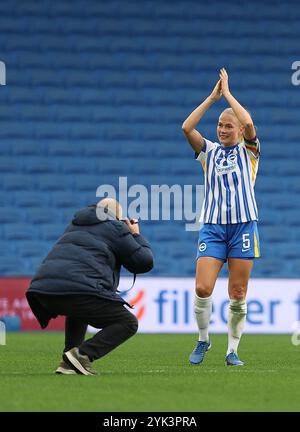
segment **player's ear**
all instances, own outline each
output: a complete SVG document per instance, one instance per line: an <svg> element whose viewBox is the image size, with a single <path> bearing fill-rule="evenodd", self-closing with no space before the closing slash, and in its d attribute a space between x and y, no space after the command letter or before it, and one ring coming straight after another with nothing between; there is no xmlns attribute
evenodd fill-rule
<svg viewBox="0 0 300 432"><path fill-rule="evenodd" d="M239 141L242 141L244 136L245 128L246 127L242 126L239 128Z"/></svg>

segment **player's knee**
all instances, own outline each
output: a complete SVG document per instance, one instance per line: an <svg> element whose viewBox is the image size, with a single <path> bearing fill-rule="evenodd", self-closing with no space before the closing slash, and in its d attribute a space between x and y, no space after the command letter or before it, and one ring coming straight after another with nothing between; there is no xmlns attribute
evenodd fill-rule
<svg viewBox="0 0 300 432"><path fill-rule="evenodd" d="M138 329L138 321L134 314L129 313L131 314L128 317L128 318L124 324L126 328L128 335L128 337L130 337L137 333Z"/></svg>
<svg viewBox="0 0 300 432"><path fill-rule="evenodd" d="M246 296L247 286L239 283L235 283L237 284L233 284L230 288L230 297L235 300L244 300Z"/></svg>
<svg viewBox="0 0 300 432"><path fill-rule="evenodd" d="M211 295L212 291L211 287L205 284L201 283L197 283L196 286L196 293L198 297L203 298L209 297Z"/></svg>

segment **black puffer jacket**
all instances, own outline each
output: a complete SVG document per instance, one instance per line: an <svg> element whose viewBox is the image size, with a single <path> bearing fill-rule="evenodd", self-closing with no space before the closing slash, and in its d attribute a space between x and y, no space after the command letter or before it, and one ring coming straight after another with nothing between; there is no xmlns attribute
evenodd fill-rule
<svg viewBox="0 0 300 432"><path fill-rule="evenodd" d="M132 235L127 225L123 222L116 219L114 215L105 209L91 206L77 212L70 224L39 267L26 294L29 304L34 307L32 303L34 293L54 295L81 294L91 294L107 299L126 303L116 291L119 283L121 265L133 273L144 273L150 271L153 266L153 255L148 241L140 235Z"/></svg>

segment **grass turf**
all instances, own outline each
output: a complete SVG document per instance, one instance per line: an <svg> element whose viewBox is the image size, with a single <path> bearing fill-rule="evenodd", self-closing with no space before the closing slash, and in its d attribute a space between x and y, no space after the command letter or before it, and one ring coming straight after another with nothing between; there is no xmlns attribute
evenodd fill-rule
<svg viewBox="0 0 300 432"><path fill-rule="evenodd" d="M152 335L138 334L102 359L92 365L100 372L100 376L64 376L52 374L59 362L64 338L62 333L40 333L8 333L6 346L0 346L0 411L96 411L100 412L133 411L169 411L173 412L186 411L300 411L299 346L292 345L289 335L244 335L238 355L248 364L243 367L224 367L224 353L227 341L227 335L212 335L213 348L207 353L203 365L193 366L188 363L188 357L195 344L195 335Z"/></svg>

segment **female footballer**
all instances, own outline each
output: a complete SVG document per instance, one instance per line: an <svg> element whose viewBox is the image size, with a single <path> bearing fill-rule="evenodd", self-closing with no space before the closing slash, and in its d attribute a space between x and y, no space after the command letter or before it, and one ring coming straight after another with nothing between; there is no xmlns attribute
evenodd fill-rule
<svg viewBox="0 0 300 432"><path fill-rule="evenodd" d="M246 300L247 287L253 265L253 259L260 256L257 226L258 215L254 192L254 187L259 161L259 143L251 116L232 95L229 88L227 72L223 67L220 71L220 78L212 92L189 116L181 126L188 141L196 153L196 158L202 165L205 176L205 197L200 220L203 224L200 230L197 253L196 282L194 309L199 332L199 339L189 359L191 364L200 364L203 360L206 352L212 346L208 334L208 327L212 311L212 295L217 277L224 263L228 260L229 281L228 346L225 363L234 366L245 364L239 359L237 351L246 318L247 309ZM221 112L217 126L217 134L219 142L212 142L202 136L196 127L207 110L224 95L230 107Z"/></svg>

